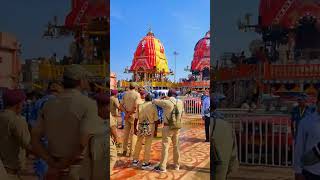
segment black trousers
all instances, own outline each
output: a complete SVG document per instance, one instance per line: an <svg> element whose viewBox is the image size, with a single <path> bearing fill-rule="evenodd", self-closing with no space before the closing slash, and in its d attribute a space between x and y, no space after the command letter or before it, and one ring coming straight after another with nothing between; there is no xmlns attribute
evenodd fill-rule
<svg viewBox="0 0 320 180"><path fill-rule="evenodd" d="M316 175L309 172L305 170L303 170L302 173L305 178L305 180L320 180L320 175Z"/></svg>
<svg viewBox="0 0 320 180"><path fill-rule="evenodd" d="M209 140L209 133L210 129L209 131L210 125L210 117L205 117L205 132L206 140Z"/></svg>

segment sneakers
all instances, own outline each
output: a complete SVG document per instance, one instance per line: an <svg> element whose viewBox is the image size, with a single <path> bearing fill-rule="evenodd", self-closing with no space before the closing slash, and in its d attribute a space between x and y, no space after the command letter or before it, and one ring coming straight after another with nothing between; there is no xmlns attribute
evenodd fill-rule
<svg viewBox="0 0 320 180"><path fill-rule="evenodd" d="M146 170L152 169L152 167L150 162L148 163L146 163L144 162L141 167L141 169Z"/></svg>
<svg viewBox="0 0 320 180"><path fill-rule="evenodd" d="M179 169L180 171L180 165L175 165L174 169L178 171Z"/></svg>
<svg viewBox="0 0 320 180"><path fill-rule="evenodd" d="M153 169L156 171L162 173L166 172L166 169L159 168L161 167L159 166L158 166Z"/></svg>
<svg viewBox="0 0 320 180"><path fill-rule="evenodd" d="M137 160L133 160L132 162L132 166L137 167L139 163L139 161Z"/></svg>

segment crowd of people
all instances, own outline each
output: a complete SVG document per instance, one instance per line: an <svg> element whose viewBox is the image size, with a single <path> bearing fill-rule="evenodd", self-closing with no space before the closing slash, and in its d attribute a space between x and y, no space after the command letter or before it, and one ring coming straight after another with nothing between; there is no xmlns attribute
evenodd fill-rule
<svg viewBox="0 0 320 180"><path fill-rule="evenodd" d="M182 115L184 111L183 103L178 97L179 91L172 89L165 92L149 91L132 82L129 87L119 91L113 90L109 93L99 87L99 83L88 83L89 73L79 65L72 65L64 70L63 81L53 81L49 83L46 91L35 91L29 92L19 89L1 89L1 97L0 126L2 138L0 138L0 158L3 170L2 175L12 179L21 179L27 161L32 159L34 172L38 179L70 178L99 179L107 176L106 165L108 156L110 157L110 174L118 159L118 146L123 140L122 156L132 157L132 166L166 173L170 141L173 143L174 170L180 170L180 158L179 137L182 124ZM161 159L158 164L151 164L151 148L153 139L157 134L159 124L163 124L162 135L162 146ZM210 98L207 90L202 100L205 101L202 113L206 126L206 142L209 142L209 124ZM144 157L140 159L140 152L144 144ZM117 130L123 128L124 134L123 139ZM110 113L110 129L106 126ZM108 138L110 132L110 145L105 145ZM109 149L110 155L107 155Z"/></svg>
<svg viewBox="0 0 320 180"><path fill-rule="evenodd" d="M3 89L1 96L3 108L0 112L0 127L1 131L0 146L0 154L1 170L0 179L21 179L26 165L27 159L34 161L34 173L41 179L105 179L109 176L107 165L109 147L107 139L110 131L108 125L110 95L106 92L90 92L90 86L88 80L90 74L82 67L78 65L71 65L65 69L62 82L50 82L47 92L43 94L33 93L26 93L20 89Z"/></svg>
<svg viewBox="0 0 320 180"><path fill-rule="evenodd" d="M166 95L162 96L157 96L152 92L148 92L143 88L139 88L137 84L131 83L129 88L118 94L116 90L111 90L111 100L110 104L111 118L111 122L113 120L116 128L117 120L123 119L122 120L120 128L124 128L122 152L122 156L131 158L132 160L131 165L138 168L139 167L143 169L154 170L158 172L166 172L170 142L170 138L173 144L173 157L175 166L175 170L179 170L180 166L179 136L182 123L182 115L184 110L183 103L180 99L177 98L177 91L174 89L170 89ZM162 135L162 146L161 159L158 164L151 164L151 149L153 138L156 137L158 124L163 124ZM116 144L121 139L115 134L113 134L114 146L115 151L114 154L116 154ZM143 159L140 159L140 153L140 152L144 143L144 154ZM111 167L115 166L116 158L112 158Z"/></svg>

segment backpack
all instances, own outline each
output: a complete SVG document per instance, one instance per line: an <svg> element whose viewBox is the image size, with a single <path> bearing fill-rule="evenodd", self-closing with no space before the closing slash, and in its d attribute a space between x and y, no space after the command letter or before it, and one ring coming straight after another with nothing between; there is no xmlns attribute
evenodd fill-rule
<svg viewBox="0 0 320 180"><path fill-rule="evenodd" d="M150 136L152 135L152 131L150 125L150 121L148 119L144 119L144 120L141 121L143 122L139 122L138 127L138 136ZM139 111L138 109L138 119L140 119L139 114L140 109Z"/></svg>
<svg viewBox="0 0 320 180"><path fill-rule="evenodd" d="M174 107L171 113L169 119L167 116L167 118L169 125L170 129L181 129L182 127L181 118L181 114L177 106L177 99L175 104L171 100L170 102L174 104Z"/></svg>
<svg viewBox="0 0 320 180"><path fill-rule="evenodd" d="M138 136L151 136L152 134L152 132L150 126L150 121L147 119L143 120L143 121L139 123L138 128Z"/></svg>

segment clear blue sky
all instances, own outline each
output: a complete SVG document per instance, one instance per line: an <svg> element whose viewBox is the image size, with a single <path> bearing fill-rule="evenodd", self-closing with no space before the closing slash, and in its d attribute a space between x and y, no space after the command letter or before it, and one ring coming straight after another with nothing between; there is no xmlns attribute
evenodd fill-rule
<svg viewBox="0 0 320 180"><path fill-rule="evenodd" d="M139 42L147 33L150 25L155 35L164 45L166 55L169 62L169 68L174 69L174 59L173 52L176 51L180 54L177 57L177 80L180 78L187 77L188 73L183 70L188 64L190 68L193 55L193 49L198 40L201 39L210 28L210 0L185 0L181 1L165 0L158 1L142 0L128 0L124 1L115 0L111 0L111 47L110 51L111 71L116 72L119 79L131 78L131 74L123 74L125 67L126 67L131 65L134 53Z"/></svg>
<svg viewBox="0 0 320 180"><path fill-rule="evenodd" d="M55 51L58 57L62 57L68 53L69 44L72 40L72 37L66 38L62 38L55 40L47 40L42 38L43 32L48 21L53 19L53 16L58 16L58 20L60 24L64 24L65 17L70 11L71 4L71 0L4 0L0 0L0 32L8 32L16 36L19 42L22 43L22 59L28 58L39 57L50 57Z"/></svg>
<svg viewBox="0 0 320 180"><path fill-rule="evenodd" d="M210 19L213 21L213 34L214 42L211 43L214 49L214 59L221 56L223 52L234 52L232 51L238 52L244 50L249 50L248 46L251 41L261 37L257 33L253 32L242 32L238 30L237 23L238 19L242 17L243 18L246 13L250 13L253 15L251 18L252 23L256 24L258 20L259 0L242 1L228 0L213 0L213 12L214 16Z"/></svg>

